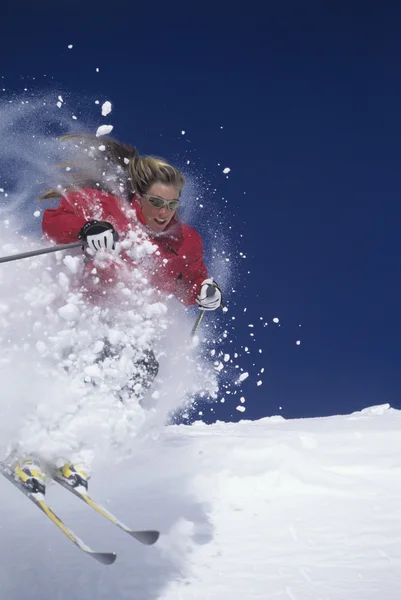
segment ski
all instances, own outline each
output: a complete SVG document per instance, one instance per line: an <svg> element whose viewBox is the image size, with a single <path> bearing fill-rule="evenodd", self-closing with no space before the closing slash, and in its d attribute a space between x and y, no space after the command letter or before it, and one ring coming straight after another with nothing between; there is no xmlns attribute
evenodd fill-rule
<svg viewBox="0 0 401 600"><path fill-rule="evenodd" d="M89 547L69 529L47 504L44 499L44 494L40 492L34 492L30 491L21 483L16 479L13 470L7 465L0 462L0 473L27 497L57 526L79 549L95 559L99 562L105 565L111 565L116 559L116 554L112 552L96 552Z"/></svg>
<svg viewBox="0 0 401 600"><path fill-rule="evenodd" d="M69 491L82 500L100 514L139 542L146 545L152 545L159 539L160 532L156 530L134 530L128 527L103 507L96 503L89 495L85 487L81 485L74 487L66 482L63 478L58 476L57 472L50 474L51 478L65 489Z"/></svg>

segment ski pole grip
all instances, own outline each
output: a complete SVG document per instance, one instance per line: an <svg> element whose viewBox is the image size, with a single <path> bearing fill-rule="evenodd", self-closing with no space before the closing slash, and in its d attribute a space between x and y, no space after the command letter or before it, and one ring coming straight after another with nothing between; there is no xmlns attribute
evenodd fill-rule
<svg viewBox="0 0 401 600"><path fill-rule="evenodd" d="M215 286L213 285L209 285L206 292L206 296L209 297L213 296L215 292Z"/></svg>

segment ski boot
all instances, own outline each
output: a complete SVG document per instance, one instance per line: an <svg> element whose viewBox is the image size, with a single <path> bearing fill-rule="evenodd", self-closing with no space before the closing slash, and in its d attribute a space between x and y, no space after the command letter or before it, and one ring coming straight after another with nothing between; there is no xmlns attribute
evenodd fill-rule
<svg viewBox="0 0 401 600"><path fill-rule="evenodd" d="M85 488L86 492L88 489L88 481L90 477L85 471L78 467L76 467L70 463L67 463L61 467L58 472L58 476L70 486L73 488L76 488L81 486Z"/></svg>
<svg viewBox="0 0 401 600"><path fill-rule="evenodd" d="M20 483L31 493L39 493L45 496L45 475L40 466L35 461L28 459L23 459L18 461L14 468L14 478Z"/></svg>

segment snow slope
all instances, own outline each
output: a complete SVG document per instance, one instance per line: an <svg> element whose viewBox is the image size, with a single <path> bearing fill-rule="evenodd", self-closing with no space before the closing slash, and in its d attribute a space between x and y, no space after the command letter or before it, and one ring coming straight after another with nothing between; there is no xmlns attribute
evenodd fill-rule
<svg viewBox="0 0 401 600"><path fill-rule="evenodd" d="M97 459L91 484L92 494L134 527L159 527L163 533L157 545L145 549L55 484L48 489L48 499L56 510L95 549L116 551L119 557L113 566L105 567L83 555L26 499L5 480L0 480L1 508L0 582L1 598L81 599L202 600L248 599L323 600L399 600L401 593L401 527L399 515L401 500L400 464L401 446L401 413L382 404L351 415L287 421L277 416L254 422L203 424L169 426L155 435L145 435L135 440L131 456L119 461L110 455Z"/></svg>

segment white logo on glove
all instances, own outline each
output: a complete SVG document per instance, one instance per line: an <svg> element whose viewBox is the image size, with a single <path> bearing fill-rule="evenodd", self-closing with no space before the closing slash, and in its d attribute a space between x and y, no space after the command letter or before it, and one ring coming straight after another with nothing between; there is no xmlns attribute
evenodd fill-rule
<svg viewBox="0 0 401 600"><path fill-rule="evenodd" d="M107 230L100 233L87 236L87 244L89 249L94 251L103 250L114 250L116 245L114 238L113 231Z"/></svg>

